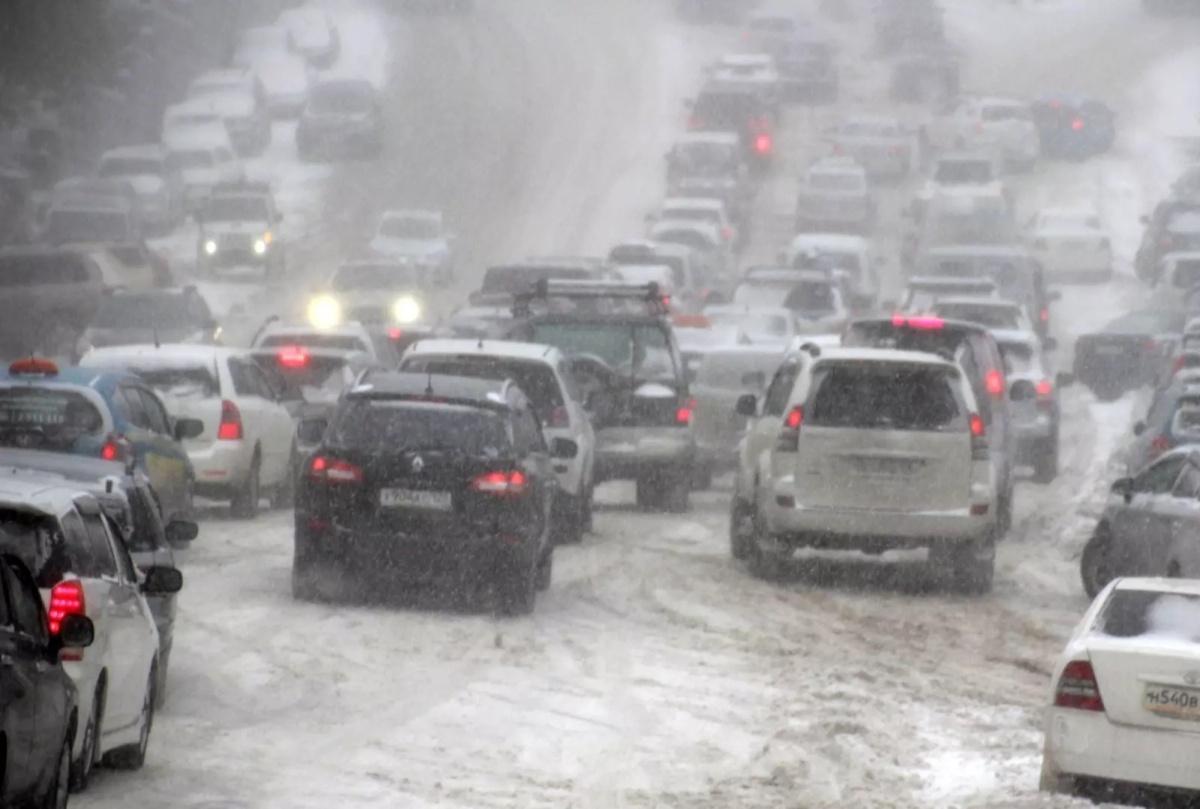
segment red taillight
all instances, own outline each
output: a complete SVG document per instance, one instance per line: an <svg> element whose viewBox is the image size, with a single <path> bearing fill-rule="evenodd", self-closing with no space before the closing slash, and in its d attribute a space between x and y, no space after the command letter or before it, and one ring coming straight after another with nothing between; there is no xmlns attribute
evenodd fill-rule
<svg viewBox="0 0 1200 809"><path fill-rule="evenodd" d="M763 133L756 136L754 143L755 152L761 155L769 154L772 150L773 146L772 138L769 134Z"/></svg>
<svg viewBox="0 0 1200 809"><path fill-rule="evenodd" d="M991 369L985 373L985 391L994 398L1002 397L1005 391L1005 382L1003 376L999 370L995 369Z"/></svg>
<svg viewBox="0 0 1200 809"><path fill-rule="evenodd" d="M1080 118L1076 118L1072 120L1071 125L1072 130L1077 131L1077 132L1083 130L1085 125L1084 120Z"/></svg>
<svg viewBox="0 0 1200 809"><path fill-rule="evenodd" d="M86 615L86 605L84 589L82 583L77 580L64 580L53 586L51 592L48 610L49 630L52 635L58 635L63 621L68 615Z"/></svg>
<svg viewBox="0 0 1200 809"><path fill-rule="evenodd" d="M971 413L969 419L969 426L971 434L973 438L980 438L985 437L986 433L985 423L979 414Z"/></svg>
<svg viewBox="0 0 1200 809"><path fill-rule="evenodd" d="M303 368L307 366L311 360L311 356L308 350L302 346L287 346L279 349L276 355L277 363L284 368L294 369Z"/></svg>
<svg viewBox="0 0 1200 809"><path fill-rule="evenodd" d="M945 325L944 319L933 316L908 316L897 314L892 316L892 323L893 327L902 328L906 327L917 330L934 331L943 329Z"/></svg>
<svg viewBox="0 0 1200 809"><path fill-rule="evenodd" d="M1037 382L1035 386L1035 390L1038 397L1044 399L1051 397L1053 393L1053 383L1049 380L1044 379Z"/></svg>
<svg viewBox="0 0 1200 809"><path fill-rule="evenodd" d="M1064 669L1056 688L1055 697L1055 706L1088 711L1104 711L1104 706L1092 664L1088 661L1076 660L1068 663Z"/></svg>
<svg viewBox="0 0 1200 809"><path fill-rule="evenodd" d="M785 422L785 426L791 430L799 430L803 422L803 411L800 406L796 406L788 413Z"/></svg>
<svg viewBox="0 0 1200 809"><path fill-rule="evenodd" d="M568 427L570 422L569 413L566 407L560 405L552 409L547 416L545 426L552 428L564 428Z"/></svg>
<svg viewBox="0 0 1200 809"><path fill-rule="evenodd" d="M243 426L239 408L232 401L223 400L221 404L221 418L217 433L218 440L241 440L243 436Z"/></svg>
<svg viewBox="0 0 1200 809"><path fill-rule="evenodd" d="M721 234L722 238L726 241L731 241L734 237L734 230L730 227L726 226L721 228Z"/></svg>
<svg viewBox="0 0 1200 809"><path fill-rule="evenodd" d="M785 417L782 428L777 438L775 447L777 451L794 452L798 450L799 435L804 419L803 406L797 405L790 409Z"/></svg>
<svg viewBox="0 0 1200 809"><path fill-rule="evenodd" d="M840 144L834 143L831 149L831 153L836 156L844 155L844 149Z"/></svg>
<svg viewBox="0 0 1200 809"><path fill-rule="evenodd" d="M675 418L676 423L680 425L686 426L690 424L692 420L693 414L696 404L694 399L689 399L687 402L679 406L676 411Z"/></svg>
<svg viewBox="0 0 1200 809"><path fill-rule="evenodd" d="M477 476L471 481L470 488L477 492L499 496L517 496L524 495L528 489L528 481L526 475L519 470L511 471L492 471Z"/></svg>
<svg viewBox="0 0 1200 809"><path fill-rule="evenodd" d="M1161 454L1168 451L1173 447L1171 441L1167 436L1160 434L1153 438L1150 445L1150 451L1151 457L1156 457Z"/></svg>
<svg viewBox="0 0 1200 809"><path fill-rule="evenodd" d="M971 413L968 418L972 459L977 460L985 460L990 457L986 431L986 425L982 417L977 413Z"/></svg>
<svg viewBox="0 0 1200 809"><path fill-rule="evenodd" d="M671 295L661 295L661 303L664 308L669 309L671 304Z"/></svg>
<svg viewBox="0 0 1200 809"><path fill-rule="evenodd" d="M324 456L317 456L311 462L309 468L309 477L316 481L334 484L358 484L363 482L364 476L362 469L355 465L345 461Z"/></svg>
<svg viewBox="0 0 1200 809"><path fill-rule="evenodd" d="M1185 367L1185 359L1184 355L1178 355L1173 361L1171 369L1171 375L1173 376Z"/></svg>
<svg viewBox="0 0 1200 809"><path fill-rule="evenodd" d="M1157 353L1159 349L1158 342L1153 338L1145 338L1142 342L1142 349L1144 353L1149 354Z"/></svg>
<svg viewBox="0 0 1200 809"><path fill-rule="evenodd" d="M59 372L58 366L52 360L32 357L15 361L9 365L9 373L13 375L56 376Z"/></svg>
<svg viewBox="0 0 1200 809"><path fill-rule="evenodd" d="M1040 321L1044 324L1048 322L1050 317L1050 313L1048 307L1042 307L1039 312L1039 317Z"/></svg>
<svg viewBox="0 0 1200 809"><path fill-rule="evenodd" d="M119 443L114 439L110 437L102 446L100 452L101 459L108 461L115 461L120 459L121 451Z"/></svg>
<svg viewBox="0 0 1200 809"><path fill-rule="evenodd" d="M388 329L387 333L389 340L395 342L400 340L404 337L404 333L403 329L396 327L392 327Z"/></svg>

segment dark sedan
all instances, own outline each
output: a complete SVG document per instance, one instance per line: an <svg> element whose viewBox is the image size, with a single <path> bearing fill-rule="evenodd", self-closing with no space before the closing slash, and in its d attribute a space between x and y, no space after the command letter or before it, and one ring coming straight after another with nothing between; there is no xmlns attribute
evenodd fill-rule
<svg viewBox="0 0 1200 809"><path fill-rule="evenodd" d="M1116 138L1115 112L1104 103L1095 99L1057 96L1041 99L1032 104L1034 122L1038 129L1043 157L1080 160L1104 153L1111 149Z"/></svg>
<svg viewBox="0 0 1200 809"><path fill-rule="evenodd" d="M369 81L351 79L326 80L311 88L308 101L298 123L296 137L298 153L303 160L328 159L345 156L368 158L378 157L383 148L383 125L376 90Z"/></svg>

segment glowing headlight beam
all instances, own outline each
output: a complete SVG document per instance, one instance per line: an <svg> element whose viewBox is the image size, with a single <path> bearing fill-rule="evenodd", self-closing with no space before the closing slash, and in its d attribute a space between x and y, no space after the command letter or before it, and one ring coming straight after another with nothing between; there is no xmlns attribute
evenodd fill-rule
<svg viewBox="0 0 1200 809"><path fill-rule="evenodd" d="M395 322L403 324L408 324L417 321L421 315L421 305L416 299L410 296L404 296L397 299L392 306L392 315Z"/></svg>
<svg viewBox="0 0 1200 809"><path fill-rule="evenodd" d="M327 295L322 295L313 298L309 303L307 309L307 318L313 327L319 329L332 329L341 324L342 318L341 304L334 297Z"/></svg>
<svg viewBox="0 0 1200 809"><path fill-rule="evenodd" d="M203 247L205 254L209 256L213 256L217 253L218 247L217 243L214 239L209 239L204 242Z"/></svg>
<svg viewBox="0 0 1200 809"><path fill-rule="evenodd" d="M267 242L262 239L257 239L253 245L253 250L255 254L261 256L265 254L267 250Z"/></svg>

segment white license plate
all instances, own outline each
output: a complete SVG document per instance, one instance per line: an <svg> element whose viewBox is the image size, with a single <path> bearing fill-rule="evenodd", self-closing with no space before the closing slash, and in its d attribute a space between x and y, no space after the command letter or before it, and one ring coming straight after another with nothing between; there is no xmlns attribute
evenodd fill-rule
<svg viewBox="0 0 1200 809"><path fill-rule="evenodd" d="M1151 683L1145 686L1142 703L1144 709L1155 714L1177 719L1200 721L1200 690L1155 684Z"/></svg>
<svg viewBox="0 0 1200 809"><path fill-rule="evenodd" d="M447 511L451 509L452 505L451 493L443 491L429 491L392 488L380 489L380 505L384 507L403 508L403 507Z"/></svg>

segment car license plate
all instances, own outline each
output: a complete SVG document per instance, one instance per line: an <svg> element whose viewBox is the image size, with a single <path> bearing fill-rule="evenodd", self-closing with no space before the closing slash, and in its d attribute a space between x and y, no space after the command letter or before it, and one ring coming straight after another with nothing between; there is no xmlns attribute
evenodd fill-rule
<svg viewBox="0 0 1200 809"><path fill-rule="evenodd" d="M398 508L419 508L423 509L447 511L451 509L452 503L451 493L443 491L430 491L393 488L380 489L380 503L381 507Z"/></svg>
<svg viewBox="0 0 1200 809"><path fill-rule="evenodd" d="M1177 719L1200 721L1200 690L1155 684L1151 683L1145 686L1142 703L1145 710L1155 714Z"/></svg>

